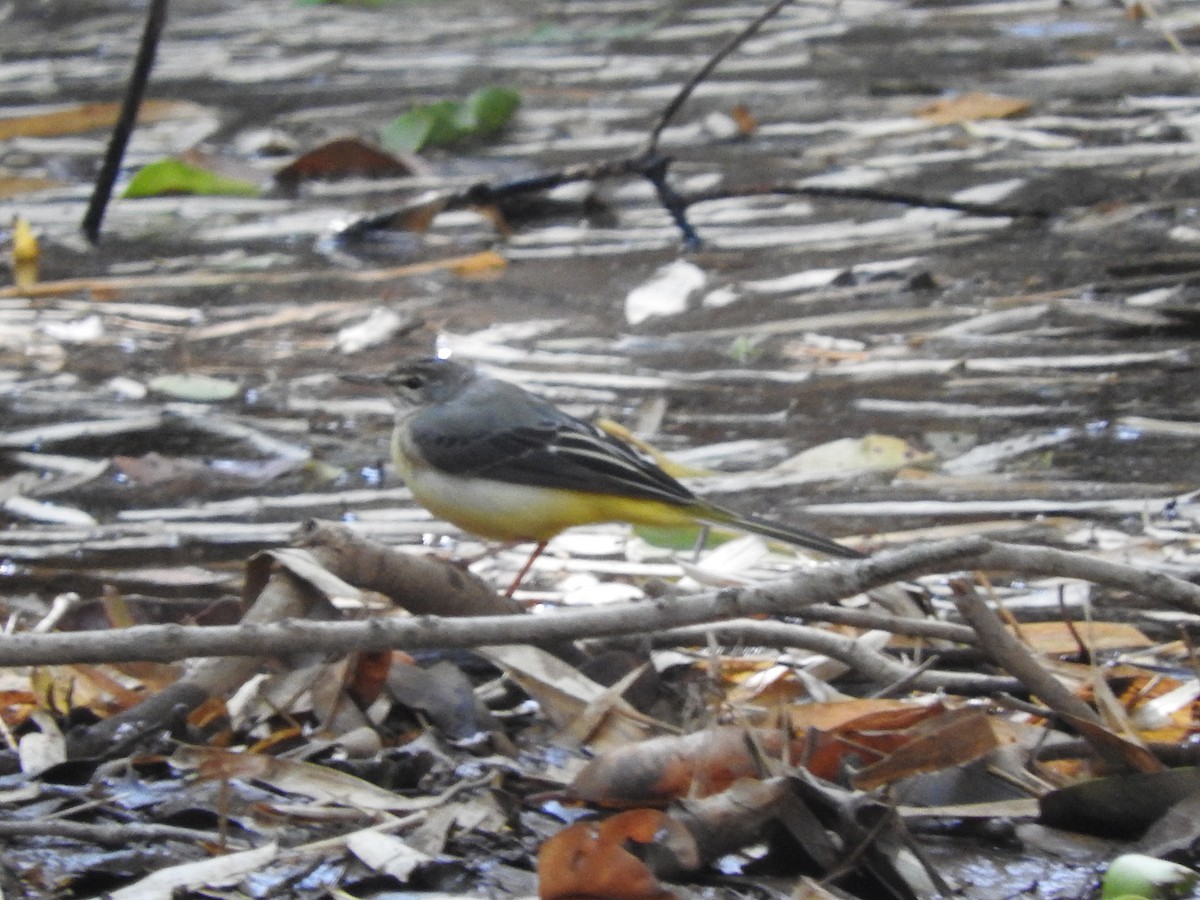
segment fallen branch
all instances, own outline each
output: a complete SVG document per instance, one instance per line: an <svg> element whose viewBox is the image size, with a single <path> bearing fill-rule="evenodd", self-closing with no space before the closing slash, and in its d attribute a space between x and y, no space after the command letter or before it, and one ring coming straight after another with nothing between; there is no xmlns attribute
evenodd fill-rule
<svg viewBox="0 0 1200 900"><path fill-rule="evenodd" d="M452 618L431 615L408 618L377 618L356 622L274 621L225 626L144 625L120 630L46 634L16 633L0 641L0 666L110 662L144 660L171 661L192 657L260 657L305 652L343 653L403 648L462 647L511 643L555 643L579 638L651 633L668 628L760 615L791 616L810 604L829 603L920 574L954 568L977 557L990 545L981 538L967 538L886 551L864 560L826 565L754 587L705 592L687 597L631 603L537 615L495 615Z"/></svg>
<svg viewBox="0 0 1200 900"><path fill-rule="evenodd" d="M933 573L975 568L1074 577L1136 591L1157 601L1193 611L1200 610L1200 587L1180 579L1063 551L994 543L978 536L885 551L865 560L830 564L753 587L706 592L689 596L527 616L495 615L454 618L427 616L348 622L276 621L212 627L149 625L114 631L92 631L56 634L11 633L0 644L0 666L110 662L144 660L167 661L206 656L265 656L314 651L340 653L401 648L462 647L509 643L555 643L583 638L655 633L665 629L753 616L792 616L815 604L828 604L897 581Z"/></svg>
<svg viewBox="0 0 1200 900"><path fill-rule="evenodd" d="M1123 564L1097 559L1082 553L1039 547L989 542L988 549L974 562L974 568L1002 571L1018 571L1024 574L1073 578L1112 588L1122 589L1147 597L1189 613L1200 615L1200 587L1184 579Z"/></svg>
<svg viewBox="0 0 1200 900"><path fill-rule="evenodd" d="M1030 693L1046 704L1062 720L1076 729L1102 760L1118 771L1162 771L1162 763L1139 744L1129 742L1108 730L1099 714L1056 678L1018 638L1009 631L998 615L971 586L961 581L952 582L959 611L979 635L979 647L997 667L1014 675Z"/></svg>
<svg viewBox="0 0 1200 900"><path fill-rule="evenodd" d="M1070 716L1101 725L1099 716L1039 663L1030 649L1007 629L1000 618L970 586L956 580L953 585L958 609L979 636L980 647L996 666L1013 675L1028 691L1057 713Z"/></svg>
<svg viewBox="0 0 1200 900"><path fill-rule="evenodd" d="M1021 682L1012 677L927 669L921 672L915 667L897 661L854 638L820 629L786 623L752 620L739 620L717 624L671 629L651 636L655 646L705 646L709 637L722 644L742 644L794 648L825 655L852 668L856 674L880 685L889 685L902 680L912 690L934 691L943 690L954 694L980 695L1021 690Z"/></svg>
<svg viewBox="0 0 1200 900"><path fill-rule="evenodd" d="M216 845L220 837L217 832L162 824L130 822L88 823L66 820L39 819L33 820L0 821L0 837L5 838L40 836L91 842L108 846L121 847L137 841L179 841L191 844L205 842ZM247 846L243 841L231 841L228 845L235 848Z"/></svg>
<svg viewBox="0 0 1200 900"><path fill-rule="evenodd" d="M211 697L227 695L252 676L268 652L245 645L242 652L203 654L211 658L194 660L181 678L139 703L94 725L69 733L67 754L72 758L96 756L115 756L150 732L172 728L186 720L187 715ZM315 603L323 599L311 584L280 567L271 566L265 554L252 560L247 580L262 579L265 583L238 628L248 630L284 617L289 620L306 615ZM123 636L143 628L176 629L190 633L207 629L181 626L144 626L137 628L105 632L82 632L37 636L68 638ZM138 658L134 647L126 647L132 654L125 659ZM164 636L159 639L168 644L171 638Z"/></svg>
<svg viewBox="0 0 1200 900"><path fill-rule="evenodd" d="M816 604L801 611L798 617L807 622L819 622L849 626L864 629L889 631L894 634L973 645L976 641L975 632L969 626L935 620L891 615L887 613L858 609L851 609L823 604Z"/></svg>

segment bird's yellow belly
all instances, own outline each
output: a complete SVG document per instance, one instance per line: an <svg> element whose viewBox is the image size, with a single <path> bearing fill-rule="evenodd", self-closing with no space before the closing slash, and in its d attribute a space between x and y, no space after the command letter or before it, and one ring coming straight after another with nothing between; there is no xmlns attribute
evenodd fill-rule
<svg viewBox="0 0 1200 900"><path fill-rule="evenodd" d="M695 520L686 508L656 501L625 498L539 487L518 485L477 478L450 477L423 467L406 472L406 483L419 503L435 515L481 537L507 541L547 541L565 529L578 525L614 521L622 521L650 525L682 525Z"/></svg>

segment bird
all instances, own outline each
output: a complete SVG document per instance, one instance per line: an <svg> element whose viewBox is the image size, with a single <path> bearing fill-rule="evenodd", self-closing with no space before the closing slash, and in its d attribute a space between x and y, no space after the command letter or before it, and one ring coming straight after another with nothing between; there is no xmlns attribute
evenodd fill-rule
<svg viewBox="0 0 1200 900"><path fill-rule="evenodd" d="M536 547L507 592L511 597L548 542L561 532L575 526L616 521L655 526L720 525L813 550L836 558L859 559L864 553L812 532L728 509L700 497L661 468L652 457L588 421L569 414L541 396L446 357L414 357L401 360L383 375L345 374L347 381L388 386L397 408L390 446L395 467L418 503L438 517L482 538L513 543L535 542Z"/></svg>

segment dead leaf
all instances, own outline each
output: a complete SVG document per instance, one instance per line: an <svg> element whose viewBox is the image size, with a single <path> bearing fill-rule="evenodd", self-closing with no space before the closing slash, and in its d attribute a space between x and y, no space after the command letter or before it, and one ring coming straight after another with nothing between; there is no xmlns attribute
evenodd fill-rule
<svg viewBox="0 0 1200 900"><path fill-rule="evenodd" d="M871 726L865 723L874 723L874 727L884 727L884 722L896 723L904 720L910 724L931 715L931 704L916 704L908 701L883 698L857 698L848 700L800 704L788 707L788 717L794 731L800 734L810 728L826 732L832 732L844 728L860 728L864 731Z"/></svg>
<svg viewBox="0 0 1200 900"><path fill-rule="evenodd" d="M957 710L948 710L935 720L924 723L916 729L910 739L884 759L862 769L853 776L851 783L856 789L867 790L920 774L937 771L963 765L983 756L998 746L998 740L991 728L987 712L977 707Z"/></svg>
<svg viewBox="0 0 1200 900"><path fill-rule="evenodd" d="M111 128L116 122L120 106L116 103L87 103L52 112L0 119L0 141L18 137L50 137ZM142 124L193 115L201 108L194 104L185 102L154 100L145 100L139 107L138 122Z"/></svg>
<svg viewBox="0 0 1200 900"><path fill-rule="evenodd" d="M638 325L651 318L676 315L685 311L690 297L707 283L708 277L704 270L692 262L680 259L661 267L648 280L634 288L627 294L624 306L626 322L631 325Z"/></svg>
<svg viewBox="0 0 1200 900"><path fill-rule="evenodd" d="M377 832L364 830L352 834L347 841L347 848L364 863L375 871L385 873L401 883L406 883L409 877L415 869L433 861L432 857L410 846L398 837Z"/></svg>
<svg viewBox="0 0 1200 900"><path fill-rule="evenodd" d="M788 778L777 777L765 780L743 779L736 782L726 790L707 798L682 800L672 805L668 811L670 822L680 824L693 839L691 846L675 838L670 839L671 856L680 862L682 871L694 870L726 853L734 852L747 845L761 839L764 827L775 817L784 803L795 800ZM668 874L656 867L656 873L662 876ZM659 843L665 843L660 833Z"/></svg>
<svg viewBox="0 0 1200 900"><path fill-rule="evenodd" d="M1156 772L1136 772L1101 778L1095 778L1050 792L1039 799L1042 824L1074 831L1136 839L1174 804L1185 797L1200 793L1200 771L1195 766Z"/></svg>
<svg viewBox="0 0 1200 900"><path fill-rule="evenodd" d="M14 285L18 288L27 288L37 283L38 277L38 260L40 252L39 242L29 223L24 217L17 216L12 224L12 268L14 276Z"/></svg>
<svg viewBox="0 0 1200 900"><path fill-rule="evenodd" d="M346 689L353 699L365 709L378 698L388 678L393 659L393 652L389 650L361 652L352 656L349 675L347 681Z"/></svg>
<svg viewBox="0 0 1200 900"><path fill-rule="evenodd" d="M1025 643L1036 652L1049 656L1068 656L1078 653L1081 649L1076 637L1082 640L1089 651L1141 648L1153 646L1153 642L1138 628L1128 623L1095 621L1076 621L1070 624L1060 621L1052 622L1021 623L1021 636Z"/></svg>
<svg viewBox="0 0 1200 900"><path fill-rule="evenodd" d="M316 804L339 805L357 809L380 811L396 811L428 808L444 801L435 796L407 798L374 785L362 779L315 764L249 753L202 747L180 746L171 757L172 766L183 769L196 768L200 777L216 780L251 779L264 783L281 792L309 797Z"/></svg>
<svg viewBox="0 0 1200 900"><path fill-rule="evenodd" d="M24 194L64 187L64 182L38 176L7 175L0 175L0 199L7 199Z"/></svg>
<svg viewBox="0 0 1200 900"><path fill-rule="evenodd" d="M730 115L733 120L737 124L739 133L743 136L747 136L751 135L757 131L758 125L757 120L745 105L741 104L737 104L730 111Z"/></svg>
<svg viewBox="0 0 1200 900"><path fill-rule="evenodd" d="M493 276L507 267L507 260L500 254L494 251L481 251L481 252L465 258L449 267L450 271L462 278L471 278L475 279Z"/></svg>
<svg viewBox="0 0 1200 900"><path fill-rule="evenodd" d="M643 862L626 848L626 842L648 844L653 842L665 816L659 810L637 809L620 813L602 822L578 822L562 830L543 843L538 856L539 897L543 900L565 900L569 898L603 898L607 900L668 900L676 895L664 888Z"/></svg>
<svg viewBox="0 0 1200 900"><path fill-rule="evenodd" d="M331 179L357 177L376 178L407 176L413 174L412 166L385 152L353 138L342 138L330 141L302 155L275 173L275 180L281 185L294 186L305 180Z"/></svg>
<svg viewBox="0 0 1200 900"><path fill-rule="evenodd" d="M592 760L582 768L569 787L571 794L585 801L614 806L659 803L682 797L703 797L723 791L738 779L763 775L759 750L772 760L780 758L784 750L782 737L778 731L755 731L729 726L712 728L684 736L659 737L617 748ZM797 740L786 747L788 762L796 762L802 750L803 741Z"/></svg>
<svg viewBox="0 0 1200 900"><path fill-rule="evenodd" d="M843 474L860 471L880 471L897 470L905 466L931 461L934 455L919 450L903 439L889 435L867 434L860 438L842 438L811 447L781 462L769 470L773 472L792 472L814 475L818 473Z"/></svg>
<svg viewBox="0 0 1200 900"><path fill-rule="evenodd" d="M979 92L971 92L939 100L921 107L915 111L915 115L938 125L952 124L983 119L1009 118L1024 113L1032 107L1032 101Z"/></svg>
<svg viewBox="0 0 1200 900"><path fill-rule="evenodd" d="M538 702L549 719L561 728L575 728L582 718L591 724L588 733L577 738L587 740L592 750L635 746L649 735L655 733L652 721L641 715L627 702L611 695L610 690L586 677L562 660L544 650L526 645L478 647L478 652L505 670L508 675Z"/></svg>

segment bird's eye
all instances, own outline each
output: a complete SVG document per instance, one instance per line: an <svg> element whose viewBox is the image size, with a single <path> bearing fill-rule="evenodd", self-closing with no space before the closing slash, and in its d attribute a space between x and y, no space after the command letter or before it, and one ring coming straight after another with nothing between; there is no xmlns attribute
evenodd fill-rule
<svg viewBox="0 0 1200 900"><path fill-rule="evenodd" d="M411 390L417 390L424 386L425 380L420 374L411 374L404 379L402 383L405 388Z"/></svg>

